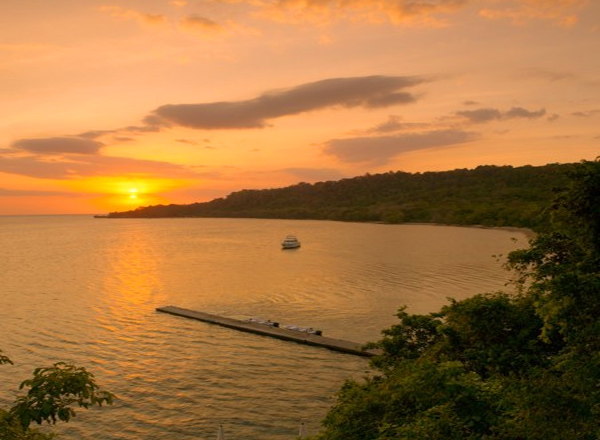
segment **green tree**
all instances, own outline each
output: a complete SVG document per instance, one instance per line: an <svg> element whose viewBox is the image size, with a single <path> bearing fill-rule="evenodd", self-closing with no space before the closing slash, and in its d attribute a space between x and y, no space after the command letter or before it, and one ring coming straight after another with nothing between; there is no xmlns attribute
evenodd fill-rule
<svg viewBox="0 0 600 440"><path fill-rule="evenodd" d="M561 193L551 208L551 221L548 228L532 241L529 248L509 255L509 265L519 272L522 291L533 298L537 314L542 321L542 337L545 341L560 338L564 341L564 348L554 357L550 368L540 371L528 383L514 384L512 403L515 417L511 427L513 433L525 433L532 439L557 439L564 438L597 439L600 435L600 181L600 160L583 162L570 173L571 183L567 190ZM544 420L551 420L552 431L544 430Z"/></svg>
<svg viewBox="0 0 600 440"><path fill-rule="evenodd" d="M380 348L383 353L372 360L373 374L362 381L348 381L338 395L337 402L324 421L321 440L461 439L484 440L591 440L600 438L600 161L583 161L572 169L570 185L561 192L548 210L548 222L526 249L509 254L507 268L517 271L516 294L498 293L477 295L462 301L452 301L439 312L428 315L409 315L404 308L397 313L401 322L383 331L383 339L369 346Z"/></svg>
<svg viewBox="0 0 600 440"><path fill-rule="evenodd" d="M376 376L365 379L363 383L348 381L338 395L338 401L326 417L323 423L325 429L320 438L324 440L349 440L434 439L455 440L475 439L490 434L495 415L496 390L480 378L476 373L470 372L459 362L436 362L429 359L419 358L400 362L383 377Z"/></svg>
<svg viewBox="0 0 600 440"><path fill-rule="evenodd" d="M548 337L557 332L564 338L572 349L590 344L586 350L600 348L600 325L598 319L600 309L600 161L583 162L570 173L572 182L568 190L560 194L551 209L551 222L547 230L532 241L529 248L511 253L509 257L509 266L519 272L521 285L537 302L537 312L544 322L544 335Z"/></svg>
<svg viewBox="0 0 600 440"><path fill-rule="evenodd" d="M100 389L96 382L93 374L89 372L84 368L60 362L54 364L50 367L34 369L32 378L22 382L19 389L26 390L25 394L17 398L12 407L6 410L0 409L0 439L5 440L44 440L54 438L54 434L46 434L30 427L33 422L39 425L45 423L54 424L58 421L67 422L76 415L75 407L87 408L97 405L112 404L114 397L112 393ZM0 354L0 364L13 364L9 358Z"/></svg>

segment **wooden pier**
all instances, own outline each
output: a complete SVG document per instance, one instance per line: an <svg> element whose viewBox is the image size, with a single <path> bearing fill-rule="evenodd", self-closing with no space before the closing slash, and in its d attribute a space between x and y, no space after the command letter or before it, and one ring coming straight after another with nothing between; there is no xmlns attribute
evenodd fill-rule
<svg viewBox="0 0 600 440"><path fill-rule="evenodd" d="M340 352L362 356L370 357L381 353L377 350L362 350L362 344L313 334L307 332L291 330L286 328L274 327L259 323L234 319L172 306L164 306L156 309L157 311L187 318L198 320L204 322L218 325L237 330L294 342L321 347Z"/></svg>

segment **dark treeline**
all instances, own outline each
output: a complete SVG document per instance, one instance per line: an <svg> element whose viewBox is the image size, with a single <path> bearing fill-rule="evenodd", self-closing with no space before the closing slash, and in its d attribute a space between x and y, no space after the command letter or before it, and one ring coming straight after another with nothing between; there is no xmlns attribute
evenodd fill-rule
<svg viewBox="0 0 600 440"><path fill-rule="evenodd" d="M544 223L544 209L552 199L556 188L564 186L566 179L565 174L575 164L551 164L537 167L481 166L471 170L464 169L442 172L409 173L403 172L390 172L382 174L367 174L363 176L335 181L319 182L314 184L302 183L278 189L244 190L204 203L160 205L139 208L131 211L110 213L109 218L209 217L271 218L294 219L321 219L343 221L360 221L395 223L418 222L462 225L515 226L535 229Z"/></svg>

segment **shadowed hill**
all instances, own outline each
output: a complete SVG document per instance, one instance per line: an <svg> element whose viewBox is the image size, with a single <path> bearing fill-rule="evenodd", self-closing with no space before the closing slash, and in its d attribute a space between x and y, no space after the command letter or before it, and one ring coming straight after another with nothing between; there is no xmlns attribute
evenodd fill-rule
<svg viewBox="0 0 600 440"><path fill-rule="evenodd" d="M291 219L320 219L344 221L401 223L418 222L463 225L504 226L526 227L536 229L544 223L544 209L553 198L554 190L566 182L565 172L575 164L550 164L541 167L481 166L471 170L459 169L453 171L416 173L396 172L361 176L337 181L318 182L314 184L302 183L282 188L257 190L244 190L205 203L158 205L139 208L131 211L109 213L108 218L210 217L268 218Z"/></svg>

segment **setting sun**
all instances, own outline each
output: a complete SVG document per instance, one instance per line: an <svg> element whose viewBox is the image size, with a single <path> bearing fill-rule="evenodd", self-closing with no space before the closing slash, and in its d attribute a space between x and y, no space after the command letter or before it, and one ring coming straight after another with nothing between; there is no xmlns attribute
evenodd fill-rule
<svg viewBox="0 0 600 440"><path fill-rule="evenodd" d="M114 177L96 177L60 183L62 186L74 191L83 198L89 198L89 205L83 208L83 212L109 212L117 210L130 210L142 206L171 203L171 194L188 186L189 182L177 179L161 179L144 176L116 176Z"/></svg>
<svg viewBox="0 0 600 440"><path fill-rule="evenodd" d="M133 188L129 189L129 198L132 199L137 199L138 197L138 190L136 188Z"/></svg>

